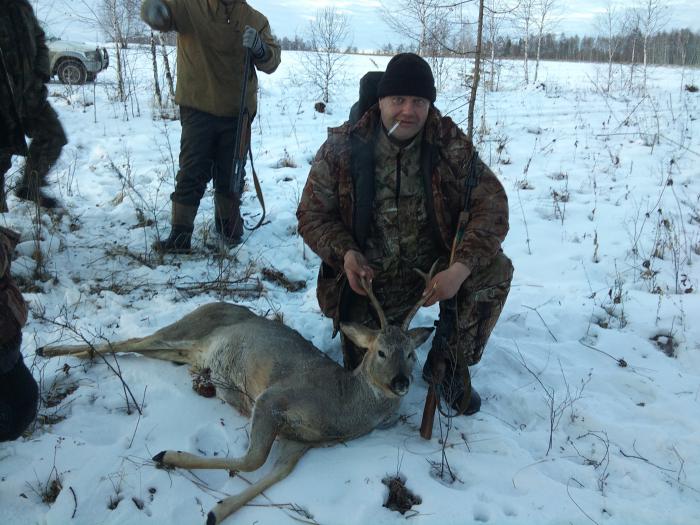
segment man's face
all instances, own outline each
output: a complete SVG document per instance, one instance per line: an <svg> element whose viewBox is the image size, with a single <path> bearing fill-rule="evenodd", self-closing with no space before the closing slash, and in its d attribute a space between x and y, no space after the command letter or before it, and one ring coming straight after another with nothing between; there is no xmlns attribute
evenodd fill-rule
<svg viewBox="0 0 700 525"><path fill-rule="evenodd" d="M391 96L380 98L379 106L384 127L390 131L397 121L401 123L395 129L391 136L400 141L411 139L419 133L425 124L431 104L429 100L421 97L405 96Z"/></svg>

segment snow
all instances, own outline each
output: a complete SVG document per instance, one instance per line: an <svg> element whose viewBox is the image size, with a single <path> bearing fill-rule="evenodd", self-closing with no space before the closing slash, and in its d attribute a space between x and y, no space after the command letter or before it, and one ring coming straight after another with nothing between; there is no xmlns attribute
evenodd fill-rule
<svg viewBox="0 0 700 525"><path fill-rule="evenodd" d="M259 523L400 524L409 516L420 524L695 524L700 522L700 368L699 300L700 214L700 98L681 87L698 81L698 70L651 68L647 96L619 87L630 71L625 67L609 97L598 90L605 68L587 64L543 63L540 70L542 86L522 87L522 63L505 61L498 92L486 93L479 105L480 155L498 174L509 195L512 227L503 248L517 269L507 305L472 379L484 402L478 415L453 419L447 437L444 418L429 442L417 434L427 387L419 373L431 342L420 348L413 386L401 405L401 422L343 445L309 451L290 475L226 522ZM316 305L315 278L319 261L296 233L295 209L312 159L330 127L342 123L357 95L358 78L366 71L384 68L389 57L347 56L342 80L325 114L314 112L314 88L304 81L299 53L286 52L275 75L260 75L260 109L254 125L252 149L268 212L265 224L222 260L214 248L212 191L204 198L195 224L195 255L159 258L149 249L158 232L167 233L180 133L179 122L154 117L151 64L146 49L131 48L128 55L133 92L127 104L116 103L114 62L95 84L75 89L51 83L50 96L70 139L52 176L50 191L66 205L65 213L40 215L12 195L0 222L23 234L12 270L24 282L33 313L24 331L23 352L46 398L62 397L40 408L41 421L26 438L0 445L0 505L3 524L201 523L218 499L243 490L260 472L230 477L223 471L157 470L150 458L164 448L235 457L247 448L248 420L220 401L196 395L187 368L130 354L117 357L120 373L144 412L128 409L121 380L103 361L37 357L36 348L48 344L124 339L147 335L207 302L225 300L245 305L264 316L278 316L334 359L341 360L339 341ZM381 479L399 473L422 502L403 516L382 506L389 491ZM465 95L455 66L435 105L466 125ZM266 267L307 283L298 293L261 278ZM261 211L249 178L243 208L247 225L258 222ZM261 280L261 296L230 291L244 276ZM438 479L432 467L442 458L441 434L446 443L444 453L455 479ZM63 487L54 503L42 503L42 494L57 477ZM433 324L436 307L420 310L412 326ZM8 183L16 183L21 162L16 158ZM37 280L37 237L44 261ZM672 336L672 358L659 348ZM224 280L221 292L202 285ZM296 167L278 167L287 156Z"/></svg>

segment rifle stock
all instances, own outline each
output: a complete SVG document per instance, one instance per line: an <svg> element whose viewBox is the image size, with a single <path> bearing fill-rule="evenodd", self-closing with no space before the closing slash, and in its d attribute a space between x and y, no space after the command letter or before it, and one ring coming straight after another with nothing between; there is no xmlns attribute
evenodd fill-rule
<svg viewBox="0 0 700 525"><path fill-rule="evenodd" d="M427 440L431 440L435 414L439 400L437 389L437 385L441 384L445 373L445 364L443 359L437 363L433 363L432 369L433 373L424 405L423 414L420 429L420 433L421 437Z"/></svg>
<svg viewBox="0 0 700 525"><path fill-rule="evenodd" d="M455 326L456 318L456 300L452 298L445 301L444 307L454 313L448 317L440 320L440 325L434 337L433 348L430 352L428 358L432 360L431 366L432 376L424 407L420 430L421 437L427 440L431 439L435 413L439 402L437 386L441 384L445 376L446 370L445 360L441 357L448 351L445 335L450 333ZM458 228L452 243L449 265L453 264L457 245L464 235L469 216L467 212L462 212L459 217Z"/></svg>
<svg viewBox="0 0 700 525"><path fill-rule="evenodd" d="M430 384L424 406L422 419L420 429L420 435L423 439L430 440L432 436L432 430L434 422L434 418L437 407L438 398L434 387Z"/></svg>

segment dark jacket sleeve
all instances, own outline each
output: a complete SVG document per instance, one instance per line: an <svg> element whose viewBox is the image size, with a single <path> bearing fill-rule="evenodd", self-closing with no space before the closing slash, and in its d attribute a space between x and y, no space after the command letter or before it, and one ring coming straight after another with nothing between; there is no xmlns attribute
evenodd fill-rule
<svg viewBox="0 0 700 525"><path fill-rule="evenodd" d="M479 175L478 184L473 188L468 209L468 219L462 240L456 245L455 260L463 263L474 272L488 265L499 252L509 228L509 212L507 196L502 185L496 176L487 165L477 158L476 170Z"/></svg>
<svg viewBox="0 0 700 525"><path fill-rule="evenodd" d="M297 210L298 231L308 246L327 264L338 272L342 271L344 254L349 250L360 250L357 245L349 228L342 220L340 212L338 180L334 172L334 161L328 140L319 150L313 163Z"/></svg>
<svg viewBox="0 0 700 525"><path fill-rule="evenodd" d="M273 35L268 22L264 27L258 30L267 47L269 54L264 61L256 61L255 65L257 69L265 73L270 74L276 70L281 62L281 48L277 40Z"/></svg>

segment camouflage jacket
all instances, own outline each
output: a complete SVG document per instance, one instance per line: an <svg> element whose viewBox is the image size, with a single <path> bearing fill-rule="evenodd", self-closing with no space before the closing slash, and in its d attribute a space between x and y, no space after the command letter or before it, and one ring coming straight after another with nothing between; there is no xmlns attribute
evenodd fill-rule
<svg viewBox="0 0 700 525"><path fill-rule="evenodd" d="M45 36L35 16L32 8L27 0L0 0L0 149L8 150L13 154L26 154L26 144L24 138L24 121L32 118L42 110L47 101L47 92L45 84L49 79L49 66L48 49L45 43Z"/></svg>
<svg viewBox="0 0 700 525"><path fill-rule="evenodd" d="M337 320L345 278L343 272L343 257L348 250L364 251L374 207L375 189L374 151L377 133L381 132L379 108L375 105L353 127L349 123L329 129L328 138L319 150L312 165L297 212L299 232L309 246L322 260L317 289L319 304L324 314ZM488 265L499 252L508 230L508 202L504 189L494 174L478 157L471 142L449 117L443 117L432 107L423 132L420 160L425 196L424 202L433 232L433 239L445 256L449 254L459 225L463 233L455 248L455 261L463 262L474 272ZM472 171L476 172L478 183L471 192L467 214L463 213L466 206L467 182Z"/></svg>
<svg viewBox="0 0 700 525"><path fill-rule="evenodd" d="M19 235L13 231L0 226L0 373L6 372L13 367L19 357L19 349L9 344L17 340L27 319L27 307L17 286L10 274L11 259L16 245L19 240Z"/></svg>
<svg viewBox="0 0 700 525"><path fill-rule="evenodd" d="M267 18L251 7L243 0L234 0L229 8L219 0L164 0L171 12L172 26L164 29L177 31L177 70L176 103L218 116L231 117L241 113L239 107L242 89L242 77L245 61L245 49L242 45L242 34L247 24L257 30L270 50L270 55L265 62L256 62L249 75L245 105L250 114L254 115L257 110L257 83L256 69L268 73L274 73L281 61L281 48L273 36Z"/></svg>

